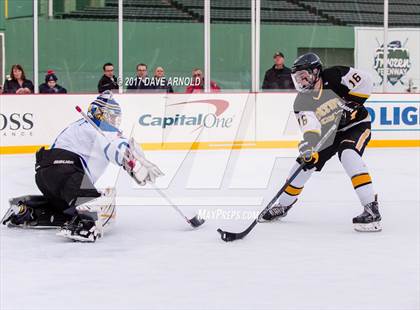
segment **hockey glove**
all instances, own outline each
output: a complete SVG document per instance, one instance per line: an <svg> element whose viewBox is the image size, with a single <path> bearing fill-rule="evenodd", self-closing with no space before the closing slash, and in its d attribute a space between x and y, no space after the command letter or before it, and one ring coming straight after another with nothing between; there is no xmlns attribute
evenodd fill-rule
<svg viewBox="0 0 420 310"><path fill-rule="evenodd" d="M352 101L348 101L346 102L341 101L342 107L342 112L340 120L340 125L341 127L345 126L350 123L353 119L355 119L358 112L358 109L362 107L362 105L358 103Z"/></svg>
<svg viewBox="0 0 420 310"><path fill-rule="evenodd" d="M128 173L139 185L143 186L147 183L154 183L156 178L163 175L163 173L157 166L146 159L143 152L139 147L135 140L132 137L129 142L129 146L127 149L123 162L123 167Z"/></svg>
<svg viewBox="0 0 420 310"><path fill-rule="evenodd" d="M304 134L304 140L299 143L298 148L300 154L300 158L306 163L305 167L305 171L307 169L311 169L315 166L319 159L319 154L318 152L314 150L314 145L316 145L318 140L319 140L319 135L315 133L311 132Z"/></svg>

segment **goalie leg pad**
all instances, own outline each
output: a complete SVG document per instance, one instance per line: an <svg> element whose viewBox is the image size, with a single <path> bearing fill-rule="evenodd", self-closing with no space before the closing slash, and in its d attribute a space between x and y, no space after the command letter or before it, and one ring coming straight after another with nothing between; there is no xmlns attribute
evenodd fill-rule
<svg viewBox="0 0 420 310"><path fill-rule="evenodd" d="M116 216L115 199L116 193L114 188L103 191L101 196L93 200L89 201L77 206L76 209L77 214L72 221L62 227L62 229L56 234L58 235L72 240L84 242L95 242L98 238L103 237L105 230L109 231L110 228L115 221Z"/></svg>
<svg viewBox="0 0 420 310"><path fill-rule="evenodd" d="M93 216L99 222L102 227L107 228L115 223L116 215L116 192L115 188L109 188L101 191L101 196L93 200L87 202L76 207L77 213L80 214L96 214Z"/></svg>

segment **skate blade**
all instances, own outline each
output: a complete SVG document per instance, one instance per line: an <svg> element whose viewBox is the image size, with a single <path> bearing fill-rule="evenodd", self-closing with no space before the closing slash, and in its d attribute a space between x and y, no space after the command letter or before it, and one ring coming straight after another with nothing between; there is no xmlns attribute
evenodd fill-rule
<svg viewBox="0 0 420 310"><path fill-rule="evenodd" d="M4 226L10 220L11 216L15 215L19 213L19 207L13 205L9 207L9 208L4 215L1 220L1 222Z"/></svg>
<svg viewBox="0 0 420 310"><path fill-rule="evenodd" d="M258 219L258 223L274 223L280 221L281 221L282 218L281 218L275 217L277 218L274 218L270 220L262 219L264 218Z"/></svg>
<svg viewBox="0 0 420 310"><path fill-rule="evenodd" d="M382 229L381 222L377 221L379 222L374 222L370 223L362 224L361 223L353 224L354 229L359 232L380 232Z"/></svg>
<svg viewBox="0 0 420 310"><path fill-rule="evenodd" d="M75 241L79 242L92 243L96 241L97 240L92 237L94 236L90 236L89 238L87 238L77 235L71 234L71 231L67 230L61 230L55 235L62 237Z"/></svg>
<svg viewBox="0 0 420 310"><path fill-rule="evenodd" d="M283 216L277 216L269 220L263 219L262 217L258 219L258 222L261 223L273 223L281 221L280 222L287 216L285 215Z"/></svg>
<svg viewBox="0 0 420 310"><path fill-rule="evenodd" d="M55 230L60 228L62 226L43 225L45 226L39 225L31 225L25 224L17 225L10 222L7 225L8 228L17 228L21 229L40 230Z"/></svg>

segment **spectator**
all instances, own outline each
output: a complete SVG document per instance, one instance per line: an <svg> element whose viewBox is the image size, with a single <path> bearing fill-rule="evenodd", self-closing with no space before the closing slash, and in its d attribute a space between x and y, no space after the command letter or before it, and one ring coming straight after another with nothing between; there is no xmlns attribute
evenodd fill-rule
<svg viewBox="0 0 420 310"><path fill-rule="evenodd" d="M24 71L21 65L17 64L12 66L10 76L10 78L5 81L3 89L3 93L10 94L30 94L34 92L34 86L32 82L26 78Z"/></svg>
<svg viewBox="0 0 420 310"><path fill-rule="evenodd" d="M100 80L98 84L98 89L99 93L102 93L107 90L119 89L119 87L117 79L114 74L114 67L112 63L107 63L103 65L103 70L104 74Z"/></svg>
<svg viewBox="0 0 420 310"><path fill-rule="evenodd" d="M274 65L270 69L266 71L262 87L262 89L277 89L275 90L284 89L294 89L294 85L291 76L291 70L284 65L284 55L280 52L276 52L273 57L274 61Z"/></svg>
<svg viewBox="0 0 420 310"><path fill-rule="evenodd" d="M57 83L58 78L53 70L48 70L46 75L45 78L45 83L41 84L39 87L39 93L44 94L62 94L67 93L67 90L58 84Z"/></svg>
<svg viewBox="0 0 420 310"><path fill-rule="evenodd" d="M188 93L202 92L204 89L204 77L202 71L198 68L194 68L192 72L192 82L193 84L187 87L185 92ZM220 87L214 81L210 81L210 87L212 92L220 92Z"/></svg>
<svg viewBox="0 0 420 310"><path fill-rule="evenodd" d="M142 92L150 90L154 88L154 86L150 85L151 81L148 75L147 65L143 63L141 63L137 65L136 70L136 76L132 81L131 79L128 83L127 89L131 91L140 92Z"/></svg>
<svg viewBox="0 0 420 310"><path fill-rule="evenodd" d="M155 90L164 92L163 91L168 93L172 93L174 92L172 86L168 84L168 80L166 79L164 70L162 67L158 67L155 69L154 78L154 82L155 84L154 89L157 89Z"/></svg>

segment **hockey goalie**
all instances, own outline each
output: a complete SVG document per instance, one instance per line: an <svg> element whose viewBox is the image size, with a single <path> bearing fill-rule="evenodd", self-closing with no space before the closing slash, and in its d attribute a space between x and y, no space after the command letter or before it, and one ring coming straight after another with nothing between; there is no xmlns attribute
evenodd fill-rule
<svg viewBox="0 0 420 310"><path fill-rule="evenodd" d="M83 118L71 124L61 132L55 140L50 149L41 148L36 154L35 177L36 184L43 195L31 195L18 197L10 199L10 206L2 220L2 224L12 227L56 227L60 229L57 235L74 240L85 242L93 242L103 236L104 232L115 219L115 189L100 190L95 187L95 183L103 173L110 162L123 167L132 178L140 185L148 183L154 183L156 178L163 174L157 166L146 159L143 153L134 139L123 137L119 128L121 117L121 108L109 90L98 96L89 106L87 116L97 127Z"/></svg>

